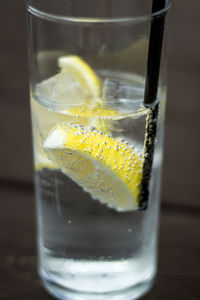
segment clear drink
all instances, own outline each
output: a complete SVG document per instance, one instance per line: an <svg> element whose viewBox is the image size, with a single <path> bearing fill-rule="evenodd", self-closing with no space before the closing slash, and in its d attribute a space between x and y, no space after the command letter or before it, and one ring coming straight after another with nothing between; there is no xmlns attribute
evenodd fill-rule
<svg viewBox="0 0 200 300"><path fill-rule="evenodd" d="M149 110L143 107L144 79L135 75L97 71L98 76L101 80L101 96L97 99L93 99L93 106L84 103L80 105L78 100L73 106L60 100L61 90L56 89L66 77L53 77L38 84L31 99L35 157L36 179L36 192L39 224L38 235L39 233L40 274L48 288L56 295L63 294L63 290L74 299L80 294L84 294L87 299L102 299L100 295L104 294L111 299L129 299L133 288L135 297L151 286L156 270L156 246L158 207L157 203L159 199L162 134L160 127L163 118L164 100L160 92L160 111L157 134L158 141L155 149L148 209L140 211L134 199L124 201L123 197L128 198L125 192L120 191L127 182L114 176L115 170L112 166L106 170L107 156L101 166L98 163L98 151L89 157L90 163L83 153L79 151L84 140L77 145L76 153L70 153L70 149L66 147L61 147L60 154L61 158L56 158L56 152L59 147L53 137L54 129L59 123L79 130L79 126L84 129L83 136L89 131L88 137L94 145L96 141L91 134L97 131L101 137L101 141L105 141L108 136L115 143L110 146L117 147L121 143L131 149L137 156L136 168L129 158L124 161L130 169L132 178L142 172L142 166L144 150L145 125ZM87 171L87 180L80 181L79 175ZM120 159L116 152L110 152L113 160ZM106 146L102 143L98 147L103 154ZM126 175L126 166L120 171ZM140 177L138 177L137 182L140 190ZM70 160L68 171L65 164ZM119 155L130 155L125 152ZM46 98L47 90L50 98ZM78 158L78 163L73 164ZM121 196L116 195L121 192Z"/></svg>
<svg viewBox="0 0 200 300"><path fill-rule="evenodd" d="M39 275L47 291L59 299L74 300L102 300L106 299L125 300L135 299L147 292L153 283L157 268L157 234L158 228L163 130L166 97L165 66L165 54L163 50L160 61L162 33L155 41L152 49L152 27L162 30L164 23L164 17L170 6L169 0L158 8L151 14L152 0L117 0L117 6L114 0L42 0L27 0L29 27L30 91L33 137L37 215L38 263ZM151 88L156 94L146 97ZM159 0L153 3L164 3ZM154 65L157 71L153 72Z"/></svg>

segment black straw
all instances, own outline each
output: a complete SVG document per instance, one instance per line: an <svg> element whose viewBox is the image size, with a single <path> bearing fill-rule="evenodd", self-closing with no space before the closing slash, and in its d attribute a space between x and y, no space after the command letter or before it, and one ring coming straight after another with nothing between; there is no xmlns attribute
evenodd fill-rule
<svg viewBox="0 0 200 300"><path fill-rule="evenodd" d="M157 95L159 77L160 65L161 56L162 50L162 46L164 27L165 15L161 15L163 16L154 17L151 24L150 37L148 57L147 68L146 83L145 88L144 105L149 105L153 103L156 99ZM166 0L153 0L152 10L152 14L161 10L164 9Z"/></svg>
<svg viewBox="0 0 200 300"><path fill-rule="evenodd" d="M146 209L147 207L149 195L149 184L151 176L152 167L156 134L157 130L157 124L159 108L159 103L153 105L157 98L158 85L159 79L160 67L160 63L162 50L162 46L164 30L165 14L157 16L159 17L154 16L151 23L150 37L149 46L147 66L147 71L145 88L144 99L144 106L150 107L147 115L146 122L146 129L144 147L144 156L143 173L141 185L141 190L139 206L141 210ZM166 0L153 0L152 9L152 14L161 10L165 8Z"/></svg>

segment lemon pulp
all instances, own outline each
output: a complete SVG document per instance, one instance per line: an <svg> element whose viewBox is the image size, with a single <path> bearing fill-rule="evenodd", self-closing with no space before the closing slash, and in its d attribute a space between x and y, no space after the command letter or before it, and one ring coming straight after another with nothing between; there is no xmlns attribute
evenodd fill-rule
<svg viewBox="0 0 200 300"><path fill-rule="evenodd" d="M98 97L100 90L101 82L100 80L91 67L83 60L80 57L73 55L69 56L64 56L59 58L58 61L58 66L61 68L62 72L67 72L77 80L80 82L82 88L87 90L92 99L94 103L90 103L87 105L93 104L95 105L96 98Z"/></svg>

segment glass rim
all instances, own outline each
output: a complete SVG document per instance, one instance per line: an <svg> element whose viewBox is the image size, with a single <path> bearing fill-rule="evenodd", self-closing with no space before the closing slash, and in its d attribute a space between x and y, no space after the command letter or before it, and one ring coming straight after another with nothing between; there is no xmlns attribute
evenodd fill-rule
<svg viewBox="0 0 200 300"><path fill-rule="evenodd" d="M110 23L114 24L123 23L137 23L154 20L153 19L161 16L167 14L171 6L171 2L170 0L166 0L166 3L164 8L155 12L150 14L132 17L120 17L114 18L116 17L106 18L96 18L92 17L92 18L81 17L65 16L48 13L44 12L45 11L38 10L32 6L28 4L27 5L27 9L29 13L35 16L45 20L50 21L65 23L88 24L97 24Z"/></svg>

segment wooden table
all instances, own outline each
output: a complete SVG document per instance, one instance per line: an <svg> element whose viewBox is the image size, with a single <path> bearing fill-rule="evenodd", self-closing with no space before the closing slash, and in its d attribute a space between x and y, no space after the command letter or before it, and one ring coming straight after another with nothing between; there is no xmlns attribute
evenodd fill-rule
<svg viewBox="0 0 200 300"><path fill-rule="evenodd" d="M199 99L200 71L200 20L199 16L200 6L199 0L187 1L175 0L170 14L169 35L169 98L167 110L162 201L160 238L159 249L159 264L157 280L151 292L142 299L147 300L200 300L200 229L199 172L200 167L199 142L199 121L200 103ZM52 299L43 289L40 285L36 271L35 240L35 223L32 178L30 123L28 96L28 78L27 65L25 4L23 0L16 1L0 1L0 91L1 99L0 122L0 233L0 300L48 300Z"/></svg>

